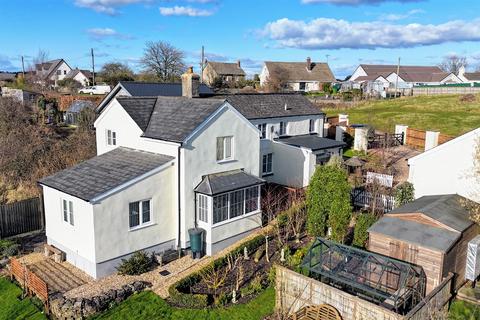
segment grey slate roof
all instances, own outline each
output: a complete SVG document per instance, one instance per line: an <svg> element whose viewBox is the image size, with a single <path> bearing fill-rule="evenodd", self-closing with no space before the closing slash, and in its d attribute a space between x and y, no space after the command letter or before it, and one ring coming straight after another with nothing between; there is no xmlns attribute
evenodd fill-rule
<svg viewBox="0 0 480 320"><path fill-rule="evenodd" d="M165 140L176 142L183 142L188 135L211 115L216 110L225 102L219 99L192 99L181 97L166 97L148 98L117 98L118 101L125 109L144 132L142 136L150 138Z"/></svg>
<svg viewBox="0 0 480 320"><path fill-rule="evenodd" d="M75 113L79 113L80 112L84 109L87 108L91 108L92 110L95 108L95 104L91 101L83 100L74 100L67 110L67 112Z"/></svg>
<svg viewBox="0 0 480 320"><path fill-rule="evenodd" d="M253 186L258 185L265 183L265 181L255 176L249 174L241 170L234 170L225 172L207 175L203 179L199 185L195 188L195 192L196 192L208 195L214 195L223 193L239 189Z"/></svg>
<svg viewBox="0 0 480 320"><path fill-rule="evenodd" d="M346 143L338 141L331 139L320 137L315 134L305 135L291 136L281 137L274 140L290 145L298 147L304 147L310 149L314 151L333 148L338 147L342 147L346 146Z"/></svg>
<svg viewBox="0 0 480 320"><path fill-rule="evenodd" d="M449 194L447 195L442 195L424 196L414 201L396 209L388 213L389 215L411 213L421 213L455 230L459 232L463 231L474 223L469 218L469 211L462 205L462 201L468 201L467 199L455 194Z"/></svg>
<svg viewBox="0 0 480 320"><path fill-rule="evenodd" d="M450 73L444 71L437 66L400 66L399 75L402 79L408 82L439 82L446 78ZM396 65L374 65L362 64L360 65L367 74L367 76L359 78L358 81L363 80L374 80L380 76L387 77L392 73L396 73L398 66Z"/></svg>
<svg viewBox="0 0 480 320"><path fill-rule="evenodd" d="M226 100L245 117L248 119L255 119L279 117L309 115L325 115L322 111L301 94L267 94L261 93L259 94L236 94L226 96ZM287 106L287 110L285 110L285 105Z"/></svg>
<svg viewBox="0 0 480 320"><path fill-rule="evenodd" d="M182 97L182 83L165 83L145 82L123 81L119 83L133 96L171 96L175 96ZM200 95L213 95L214 93L211 88L204 84L200 84L199 89Z"/></svg>
<svg viewBox="0 0 480 320"><path fill-rule="evenodd" d="M328 64L326 63L321 63L311 62L311 71L307 70L307 66L306 62L278 62L266 61L265 64L268 70L270 76L276 76L280 77L285 80L290 81L311 81L328 82L332 82L336 81L336 80Z"/></svg>
<svg viewBox="0 0 480 320"><path fill-rule="evenodd" d="M83 162L75 166L45 178L39 181L40 184L50 187L84 200L89 201L133 179L149 172L165 164L174 159L173 157L136 150L122 147L119 147L111 151Z"/></svg>
<svg viewBox="0 0 480 320"><path fill-rule="evenodd" d="M382 234L390 237L396 239L415 244L433 249L438 251L445 252L449 250L456 242L460 238L461 233L451 231L441 228L430 226L425 224L417 223L413 221L402 220L392 217L384 216L367 230L370 232Z"/></svg>
<svg viewBox="0 0 480 320"><path fill-rule="evenodd" d="M207 64L210 65L215 72L220 75L230 75L241 76L245 76L245 74L244 70L240 67L238 63L232 63L220 62L208 61Z"/></svg>

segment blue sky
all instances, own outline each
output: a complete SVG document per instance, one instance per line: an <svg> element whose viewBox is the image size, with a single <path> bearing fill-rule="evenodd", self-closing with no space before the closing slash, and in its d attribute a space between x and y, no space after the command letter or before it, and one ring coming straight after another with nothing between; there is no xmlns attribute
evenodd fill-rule
<svg viewBox="0 0 480 320"><path fill-rule="evenodd" d="M94 47L98 69L104 62L119 61L127 63L136 70L142 69L137 60L142 56L145 41L164 40L185 51L188 63L198 68L200 47L204 44L209 60L233 61L240 59L249 75L260 71L263 60L302 61L309 55L313 61L324 61L328 59L332 69L338 78L351 74L358 63L395 63L400 56L403 64L415 65L436 64L449 54L467 55L471 70L480 67L480 1L423 0L211 0L1 0L0 13L3 22L0 31L0 70L20 70L20 56L24 55L28 65L40 49L47 51L50 58L63 58L73 67L90 68L89 50Z"/></svg>

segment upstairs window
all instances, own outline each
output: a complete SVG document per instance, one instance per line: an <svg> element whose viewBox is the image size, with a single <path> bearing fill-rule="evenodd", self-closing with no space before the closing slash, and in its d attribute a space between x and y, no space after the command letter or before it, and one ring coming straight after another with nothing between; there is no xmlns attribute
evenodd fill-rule
<svg viewBox="0 0 480 320"><path fill-rule="evenodd" d="M261 139L265 139L266 137L266 130L267 126L264 122L263 124L258 124L258 128L261 133Z"/></svg>
<svg viewBox="0 0 480 320"><path fill-rule="evenodd" d="M309 132L312 133L316 132L315 127L315 121L314 119L310 119L309 122Z"/></svg>
<svg viewBox="0 0 480 320"><path fill-rule="evenodd" d="M305 91L306 89L306 83L304 82L300 82L299 85L299 90L301 91Z"/></svg>
<svg viewBox="0 0 480 320"><path fill-rule="evenodd" d="M116 144L116 132L115 132L111 130L107 130L107 145L110 145L115 146Z"/></svg>
<svg viewBox="0 0 480 320"><path fill-rule="evenodd" d="M279 135L281 136L286 135L287 122L283 121L280 122L280 126Z"/></svg>
<svg viewBox="0 0 480 320"><path fill-rule="evenodd" d="M63 220L68 223L70 223L73 227L74 223L73 203L74 202L68 201L64 199L63 198L62 202Z"/></svg>
<svg viewBox="0 0 480 320"><path fill-rule="evenodd" d="M61 70L57 70L57 75L61 75L62 73L62 71Z"/></svg>
<svg viewBox="0 0 480 320"><path fill-rule="evenodd" d="M272 165L273 163L273 155L274 154L271 153L263 155L262 168L262 174L264 175L271 174L273 171Z"/></svg>
<svg viewBox="0 0 480 320"><path fill-rule="evenodd" d="M147 224L151 222L151 211L150 200L143 200L145 201L140 201L129 203L129 227L132 228L138 227Z"/></svg>
<svg viewBox="0 0 480 320"><path fill-rule="evenodd" d="M217 161L224 161L233 159L233 137L229 136L230 137L218 137L217 140L216 157Z"/></svg>

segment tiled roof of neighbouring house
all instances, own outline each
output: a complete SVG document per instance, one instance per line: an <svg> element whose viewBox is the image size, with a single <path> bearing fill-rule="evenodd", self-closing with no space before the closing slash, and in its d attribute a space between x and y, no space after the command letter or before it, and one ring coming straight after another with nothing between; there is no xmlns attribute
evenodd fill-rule
<svg viewBox="0 0 480 320"><path fill-rule="evenodd" d="M270 77L276 76L284 80L291 81L311 81L328 82L332 82L336 81L336 80L328 64L326 63L321 63L311 62L311 70L307 70L306 62L278 62L266 61L265 64L267 68Z"/></svg>
<svg viewBox="0 0 480 320"><path fill-rule="evenodd" d="M158 97L154 98L146 97L139 98L127 97L120 97L116 99L144 132L142 136L150 138L179 142L183 142L188 135L211 115L216 110L224 103L224 100L218 99L191 99L183 97Z"/></svg>
<svg viewBox="0 0 480 320"><path fill-rule="evenodd" d="M129 92L131 96L175 96L182 97L182 83L166 83L144 82L135 82L123 81L119 83ZM199 95L213 95L214 93L211 88L204 84L200 84L199 89Z"/></svg>
<svg viewBox="0 0 480 320"><path fill-rule="evenodd" d="M300 94L267 94L260 93L256 94L235 94L225 96L226 100L248 119L254 119L280 117L290 116L313 115L323 115L324 113L304 96Z"/></svg>
<svg viewBox="0 0 480 320"><path fill-rule="evenodd" d="M223 193L243 188L245 188L265 183L265 181L255 176L249 174L241 170L235 170L214 174L206 175L201 182L195 189L195 193L196 192L208 195L214 195Z"/></svg>
<svg viewBox="0 0 480 320"><path fill-rule="evenodd" d="M81 72L85 77L90 78L92 77L92 73L88 70L73 69L64 77L67 78L74 78L77 74Z"/></svg>
<svg viewBox="0 0 480 320"><path fill-rule="evenodd" d="M244 71L238 64L239 63L232 63L218 62L208 61L207 64L208 64L214 69L217 74L222 75L230 75L241 76L245 76L245 72Z"/></svg>
<svg viewBox="0 0 480 320"><path fill-rule="evenodd" d="M315 134L311 135L303 135L282 137L274 140L287 144L298 147L302 147L310 149L314 151L332 148L339 147L343 147L347 145L342 141L338 141L331 139L320 137Z"/></svg>
<svg viewBox="0 0 480 320"><path fill-rule="evenodd" d="M91 201L107 192L149 172L173 160L175 158L165 155L152 153L121 147L119 147L111 151L83 162L75 166L57 173L51 176L41 179L39 183L87 201Z"/></svg>
<svg viewBox="0 0 480 320"><path fill-rule="evenodd" d="M399 77L408 82L416 82L420 83L425 82L439 82L445 79L450 73L444 71L437 66L400 66L399 73ZM397 73L398 65L375 65L361 64L362 69L367 73L366 79L365 77L359 77L363 80L373 80L381 76L386 78L393 73Z"/></svg>
<svg viewBox="0 0 480 320"><path fill-rule="evenodd" d="M58 67L65 60L61 59L56 59L54 60L53 60L38 64L35 65L36 70L36 74L44 79L48 78Z"/></svg>
<svg viewBox="0 0 480 320"><path fill-rule="evenodd" d="M472 73L464 73L464 77L468 79L470 81L480 81L480 72L474 72Z"/></svg>

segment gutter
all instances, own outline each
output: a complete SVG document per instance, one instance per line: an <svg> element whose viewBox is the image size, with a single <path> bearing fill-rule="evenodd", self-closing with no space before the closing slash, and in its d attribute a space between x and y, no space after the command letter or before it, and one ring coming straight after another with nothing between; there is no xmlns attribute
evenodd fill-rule
<svg viewBox="0 0 480 320"><path fill-rule="evenodd" d="M177 184L178 191L178 195L177 200L178 198L178 205L177 203L178 209L178 222L177 241L177 245L178 249L181 249L181 165L180 167L181 161L181 145L182 147L181 143L178 147L177 162L178 169L177 170L177 176L178 186Z"/></svg>

